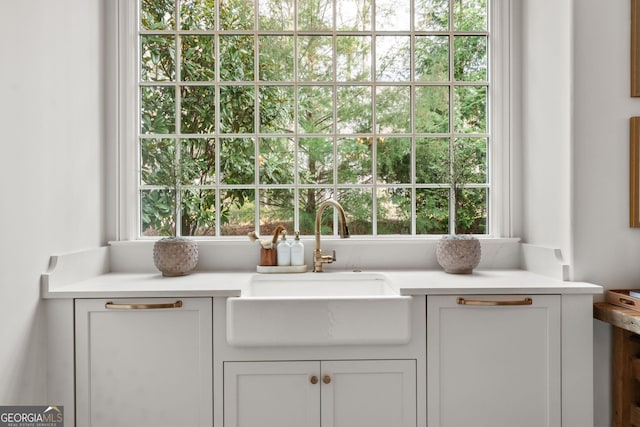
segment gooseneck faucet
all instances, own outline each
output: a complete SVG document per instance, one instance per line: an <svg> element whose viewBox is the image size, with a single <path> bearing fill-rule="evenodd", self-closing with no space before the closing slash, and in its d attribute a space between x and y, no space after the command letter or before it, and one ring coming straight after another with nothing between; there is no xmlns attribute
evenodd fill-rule
<svg viewBox="0 0 640 427"><path fill-rule="evenodd" d="M321 219L323 211L328 207L332 206L337 209L340 215L340 223L339 234L341 238L349 238L349 233L346 221L346 215L341 205L334 200L330 199L321 203L317 209L315 231L315 247L313 259L314 259L314 272L323 272L323 263L332 263L336 261L335 250L333 251L333 255L322 255L322 251L320 243L321 227Z"/></svg>

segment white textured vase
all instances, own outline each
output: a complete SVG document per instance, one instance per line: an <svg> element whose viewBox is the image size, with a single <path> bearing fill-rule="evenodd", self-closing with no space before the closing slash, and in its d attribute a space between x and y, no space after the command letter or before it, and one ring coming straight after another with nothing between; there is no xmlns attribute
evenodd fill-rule
<svg viewBox="0 0 640 427"><path fill-rule="evenodd" d="M198 249L197 242L189 239L178 237L169 237L158 240L154 245L153 256L155 266L162 272L163 276L171 277L187 275L196 267L198 259Z"/></svg>
<svg viewBox="0 0 640 427"><path fill-rule="evenodd" d="M438 241L436 252L437 261L443 268L445 272L453 274L470 274L473 270L479 264L481 256L481 246L479 240L473 236L463 235L453 235L449 236L445 236Z"/></svg>

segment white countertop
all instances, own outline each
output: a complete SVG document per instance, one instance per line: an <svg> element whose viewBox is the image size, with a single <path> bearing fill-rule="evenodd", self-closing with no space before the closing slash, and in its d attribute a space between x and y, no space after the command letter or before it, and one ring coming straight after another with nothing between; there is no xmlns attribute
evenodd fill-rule
<svg viewBox="0 0 640 427"><path fill-rule="evenodd" d="M221 297L239 296L252 277L259 273L251 272L195 272L183 277L164 277L159 273L106 273L94 277L44 289L43 298L67 298L164 297L194 297L198 296ZM413 271L366 271L370 273L380 273L386 275L392 284L404 295L471 294L597 294L602 293L602 287L590 283L561 281L522 270L480 270L468 275L452 275L440 271L417 270ZM314 273L303 273L330 276L333 272Z"/></svg>
<svg viewBox="0 0 640 427"><path fill-rule="evenodd" d="M228 265L226 270L220 270L220 265L213 271L206 266L186 276L178 277L164 277L152 266L140 266L138 270L122 270L114 267L114 258L125 258L120 251L113 252L109 246L52 256L49 270L41 276L41 297L47 299L95 298L192 297L238 297L256 275L277 278L278 274L260 274L246 267L236 270L234 265ZM371 268L338 268L333 265L325 267L324 273L307 272L286 274L288 281L300 275L315 275L325 277L338 273L359 274L358 272L383 274L401 295L488 294L601 294L604 288L595 284L562 280L564 268L543 268L536 272L514 268L478 268L471 274L448 274L441 270L427 267L419 268L404 267L390 268L385 267ZM150 257L145 251L138 255L125 250L124 255L131 260L130 264L135 267ZM545 251L543 255L550 254L551 262L543 256L542 266L551 265L555 256L555 251ZM132 245L135 250L144 249L141 245ZM121 259L115 265L125 264ZM553 273L558 276L551 276L545 272Z"/></svg>

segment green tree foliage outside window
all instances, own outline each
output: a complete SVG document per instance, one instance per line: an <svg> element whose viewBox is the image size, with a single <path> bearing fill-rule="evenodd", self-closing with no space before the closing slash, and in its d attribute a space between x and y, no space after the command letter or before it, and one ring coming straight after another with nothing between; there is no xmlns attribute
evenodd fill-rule
<svg viewBox="0 0 640 427"><path fill-rule="evenodd" d="M488 177L489 127L488 0L376 0L336 0L141 0L139 14L139 190L141 235L242 236L254 229L265 235L281 224L313 235L316 207L325 199L336 198L346 209L352 235L420 235L456 233L487 234L490 184ZM323 225L328 233L334 226L328 214ZM180 207L172 209L177 198Z"/></svg>

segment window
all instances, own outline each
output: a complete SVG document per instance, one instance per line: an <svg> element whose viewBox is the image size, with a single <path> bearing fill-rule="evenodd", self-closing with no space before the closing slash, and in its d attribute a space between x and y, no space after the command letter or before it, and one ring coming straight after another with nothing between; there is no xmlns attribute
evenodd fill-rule
<svg viewBox="0 0 640 427"><path fill-rule="evenodd" d="M335 198L346 208L351 235L423 235L457 233L490 234L490 206L494 190L490 170L492 150L498 150L490 125L492 90L490 19L488 0L140 0L136 17L137 35L136 177L139 235L244 236L253 229L268 235L279 224L308 235L314 233L316 208L324 199ZM323 225L331 229L335 218L325 214Z"/></svg>

